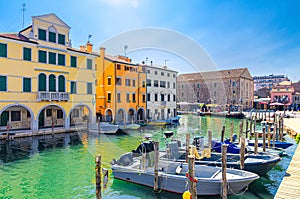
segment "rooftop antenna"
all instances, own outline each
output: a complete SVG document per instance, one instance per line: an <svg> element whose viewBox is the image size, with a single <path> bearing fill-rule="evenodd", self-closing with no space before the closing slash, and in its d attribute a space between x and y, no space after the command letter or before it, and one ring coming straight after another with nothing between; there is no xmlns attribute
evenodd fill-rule
<svg viewBox="0 0 300 199"><path fill-rule="evenodd" d="M24 15L26 8L25 9L26 4L24 3L22 3L22 9L21 10L23 15L22 24L22 30L24 27Z"/></svg>
<svg viewBox="0 0 300 199"><path fill-rule="evenodd" d="M165 62L165 66L167 66L167 61L170 61L166 59L164 60Z"/></svg>
<svg viewBox="0 0 300 199"><path fill-rule="evenodd" d="M147 66L148 57L144 58L146 59L145 62L146 60L146 64Z"/></svg>
<svg viewBox="0 0 300 199"><path fill-rule="evenodd" d="M89 34L88 37L88 44L90 42L90 38L94 35Z"/></svg>
<svg viewBox="0 0 300 199"><path fill-rule="evenodd" d="M128 48L128 45L126 43L124 46L124 54L126 58L126 52Z"/></svg>

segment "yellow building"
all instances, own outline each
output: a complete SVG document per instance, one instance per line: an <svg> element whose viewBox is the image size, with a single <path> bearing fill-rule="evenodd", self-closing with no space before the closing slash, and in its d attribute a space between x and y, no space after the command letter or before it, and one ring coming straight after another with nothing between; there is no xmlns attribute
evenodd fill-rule
<svg viewBox="0 0 300 199"><path fill-rule="evenodd" d="M145 120L146 100L146 75L144 66L133 64L129 58L122 56L111 56L105 53L105 48L100 48L100 58L97 70L96 103L96 111L98 116L101 117L101 121L114 122L120 124L125 122L127 123L140 122Z"/></svg>
<svg viewBox="0 0 300 199"><path fill-rule="evenodd" d="M54 14L48 14L39 16L32 17L32 25L15 34L0 34L0 125L0 130L4 130L8 127L13 130L29 130L34 133L38 133L41 129L54 126L57 130L59 128L69 130L73 125L86 123L95 121L95 66L97 54L92 53L92 45L88 42L86 48L79 50L71 47L71 41L69 37L70 27Z"/></svg>

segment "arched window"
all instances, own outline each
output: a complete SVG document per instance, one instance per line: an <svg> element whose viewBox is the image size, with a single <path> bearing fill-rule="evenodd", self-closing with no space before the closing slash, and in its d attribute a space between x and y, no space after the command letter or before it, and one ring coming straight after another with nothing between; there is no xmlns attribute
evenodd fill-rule
<svg viewBox="0 0 300 199"><path fill-rule="evenodd" d="M41 73L38 77L38 91L46 91L46 75L42 73L42 75Z"/></svg>
<svg viewBox="0 0 300 199"><path fill-rule="evenodd" d="M55 75L51 74L49 77L49 92L55 92L56 90L56 79Z"/></svg>
<svg viewBox="0 0 300 199"><path fill-rule="evenodd" d="M59 92L65 92L65 77L62 75L60 75L58 81L59 79L58 85L59 83Z"/></svg>

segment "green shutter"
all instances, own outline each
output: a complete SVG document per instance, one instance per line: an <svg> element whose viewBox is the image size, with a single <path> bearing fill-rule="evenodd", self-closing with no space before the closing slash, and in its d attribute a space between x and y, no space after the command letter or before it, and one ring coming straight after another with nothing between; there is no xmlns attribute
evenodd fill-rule
<svg viewBox="0 0 300 199"><path fill-rule="evenodd" d="M49 64L54 64L55 66L56 62L56 53L50 52L49 53Z"/></svg>
<svg viewBox="0 0 300 199"><path fill-rule="evenodd" d="M23 92L31 92L31 78L23 78Z"/></svg>
<svg viewBox="0 0 300 199"><path fill-rule="evenodd" d="M56 90L56 80L55 75L50 75L49 78L49 91L51 92L55 92Z"/></svg>
<svg viewBox="0 0 300 199"><path fill-rule="evenodd" d="M64 45L65 45L65 35L59 34L58 35L58 43Z"/></svg>
<svg viewBox="0 0 300 199"><path fill-rule="evenodd" d="M5 76L0 76L0 91L7 91L7 77Z"/></svg>
<svg viewBox="0 0 300 199"><path fill-rule="evenodd" d="M92 59L87 59L87 69L92 69Z"/></svg>
<svg viewBox="0 0 300 199"><path fill-rule="evenodd" d="M39 89L37 90L42 91L46 91L46 75L44 74L40 74L38 79L39 85Z"/></svg>
<svg viewBox="0 0 300 199"><path fill-rule="evenodd" d="M46 31L42 29L38 29L38 37L41 41L42 40L46 41Z"/></svg>
<svg viewBox="0 0 300 199"><path fill-rule="evenodd" d="M75 94L76 92L76 82L71 82L71 94Z"/></svg>
<svg viewBox="0 0 300 199"><path fill-rule="evenodd" d="M73 56L71 56L71 67L77 67L77 57Z"/></svg>
<svg viewBox="0 0 300 199"><path fill-rule="evenodd" d="M54 32L49 32L49 42L57 43L56 42L56 33Z"/></svg>
<svg viewBox="0 0 300 199"><path fill-rule="evenodd" d="M7 126L7 122L9 121L9 112L7 111L3 111L0 118L1 122L0 120L0 126Z"/></svg>
<svg viewBox="0 0 300 199"><path fill-rule="evenodd" d="M87 94L92 94L92 83L87 83Z"/></svg>
<svg viewBox="0 0 300 199"><path fill-rule="evenodd" d="M65 66L65 55L62 54L58 54L58 65Z"/></svg>
<svg viewBox="0 0 300 199"><path fill-rule="evenodd" d="M59 92L65 92L65 80L64 76L60 75L59 78Z"/></svg>
<svg viewBox="0 0 300 199"><path fill-rule="evenodd" d="M23 50L23 60L31 61L31 48L28 48L24 47Z"/></svg>
<svg viewBox="0 0 300 199"><path fill-rule="evenodd" d="M7 57L7 44L0 43L0 57Z"/></svg>
<svg viewBox="0 0 300 199"><path fill-rule="evenodd" d="M47 61L47 56L46 51L39 50L39 62L42 63L46 63Z"/></svg>

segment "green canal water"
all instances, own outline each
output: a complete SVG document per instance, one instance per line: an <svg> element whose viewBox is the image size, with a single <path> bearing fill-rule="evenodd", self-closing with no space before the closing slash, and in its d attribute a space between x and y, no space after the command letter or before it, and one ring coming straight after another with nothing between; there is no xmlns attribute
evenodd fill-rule
<svg viewBox="0 0 300 199"><path fill-rule="evenodd" d="M45 136L30 138L16 139L13 141L0 143L0 199L7 199L14 198L18 199L25 198L31 199L36 198L95 198L95 183L94 162L96 154L101 154L103 166L110 169L110 163L113 158L117 159L122 154L136 148L142 139L145 133L151 133L154 140L160 141L160 148L164 148L164 139L163 132L170 129L149 129L145 128L119 135L100 135L96 133L91 133L83 132L67 134L58 134L54 136ZM241 195L233 195L228 198L232 199L253 198L273 198L284 175L296 147L296 145L287 149L288 156L284 157L266 176L260 178L250 185L248 190ZM219 138L223 124L228 130L231 122L234 122L235 132L238 132L238 124L240 120L234 119L207 117L200 117L189 115L183 115L180 121L182 126L172 129L175 133L174 137L183 141L187 132L191 133L191 136L206 136L208 129L213 130L213 138ZM103 198L130 199L148 199L155 198L159 199L170 198L182 198L181 195L172 194L164 192L155 193L149 188L114 179L110 171L109 179L106 187L103 192ZM295 142L287 136L288 141ZM205 197L208 198L221 198L219 197Z"/></svg>

